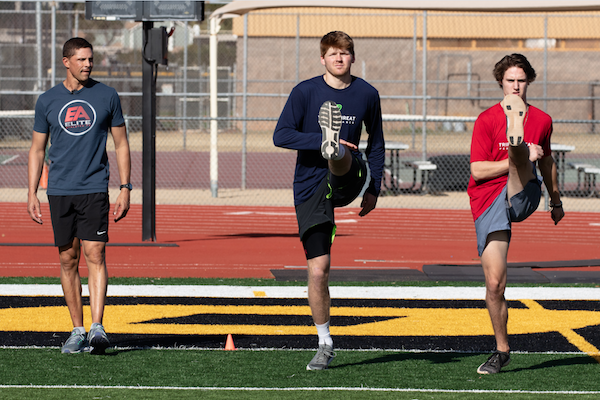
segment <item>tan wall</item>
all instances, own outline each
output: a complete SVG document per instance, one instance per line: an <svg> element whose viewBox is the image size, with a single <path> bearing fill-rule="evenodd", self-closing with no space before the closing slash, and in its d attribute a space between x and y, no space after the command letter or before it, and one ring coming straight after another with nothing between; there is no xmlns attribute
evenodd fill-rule
<svg viewBox="0 0 600 400"><path fill-rule="evenodd" d="M354 37L381 37L412 38L414 33L414 19L417 18L417 35L422 36L422 12L393 10L338 8L279 8L248 13L249 27L249 36L277 37L295 37L297 32L297 19L300 18L300 37L321 37L323 33L335 30L342 30ZM548 15L548 37L558 39L600 39L600 12L581 12L536 14L526 13L494 14L472 13L428 12L428 30L427 34L429 38L469 38L506 39L543 38L545 16ZM233 18L233 33L242 37L244 30L244 17Z"/></svg>

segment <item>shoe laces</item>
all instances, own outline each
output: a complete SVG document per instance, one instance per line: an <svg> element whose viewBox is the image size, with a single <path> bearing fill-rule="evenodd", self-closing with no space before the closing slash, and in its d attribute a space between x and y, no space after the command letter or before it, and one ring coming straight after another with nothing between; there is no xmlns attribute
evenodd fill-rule
<svg viewBox="0 0 600 400"><path fill-rule="evenodd" d="M330 350L325 347L321 347L318 349L317 356L317 360L320 361L326 360L330 358L334 358L336 354L335 353L334 351Z"/></svg>
<svg viewBox="0 0 600 400"><path fill-rule="evenodd" d="M495 351L494 354L491 355L488 361L489 364L501 367L504 363L502 360L503 353L499 351Z"/></svg>
<svg viewBox="0 0 600 400"><path fill-rule="evenodd" d="M495 366L499 366L501 364L500 359L500 354L497 352L493 353L488 360L488 364Z"/></svg>
<svg viewBox="0 0 600 400"><path fill-rule="evenodd" d="M85 335L75 331L72 331L72 332L68 339L66 343L77 343L85 340Z"/></svg>

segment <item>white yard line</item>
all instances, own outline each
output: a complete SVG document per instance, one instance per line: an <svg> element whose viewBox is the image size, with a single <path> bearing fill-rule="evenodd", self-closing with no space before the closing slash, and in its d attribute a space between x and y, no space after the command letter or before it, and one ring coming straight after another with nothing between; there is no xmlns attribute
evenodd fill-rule
<svg viewBox="0 0 600 400"><path fill-rule="evenodd" d="M108 285L108 296L123 297L137 296L148 297L205 297L228 298L307 298L307 290L305 286L238 286L216 285ZM407 299L452 300L485 299L485 287L421 287L349 286L332 286L330 289L332 298L363 299ZM505 297L510 300L530 299L535 300L600 300L600 288L584 287L580 288L572 287L508 287L506 291ZM62 287L58 284L0 284L0 296L63 296ZM83 293L85 297L89 295L87 285L83 285Z"/></svg>
<svg viewBox="0 0 600 400"><path fill-rule="evenodd" d="M342 391L365 392L399 392L432 393L479 393L484 394L488 393L507 394L558 394L567 395L572 394L581 395L600 394L600 391L544 391L522 390L462 390L440 389L395 388L350 387L179 387L157 386L110 386L100 385L96 386L90 385L0 385L0 388L58 389L104 389L147 390L169 390L192 391L272 391L276 392L325 391Z"/></svg>

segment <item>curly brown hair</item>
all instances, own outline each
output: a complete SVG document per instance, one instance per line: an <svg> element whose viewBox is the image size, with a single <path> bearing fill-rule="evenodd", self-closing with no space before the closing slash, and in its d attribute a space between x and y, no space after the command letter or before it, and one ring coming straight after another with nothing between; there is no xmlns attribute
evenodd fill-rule
<svg viewBox="0 0 600 400"><path fill-rule="evenodd" d="M513 67L517 67L521 68L525 72L527 79L527 84L531 83L535 80L537 75L535 71L525 56L517 53L512 53L514 54L504 56L500 61L496 63L493 72L493 74L500 87L502 87L502 82L505 73L509 68Z"/></svg>

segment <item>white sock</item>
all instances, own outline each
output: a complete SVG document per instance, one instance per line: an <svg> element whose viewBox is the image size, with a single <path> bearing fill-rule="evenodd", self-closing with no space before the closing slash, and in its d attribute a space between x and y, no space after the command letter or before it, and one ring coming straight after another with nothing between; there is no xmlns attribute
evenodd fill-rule
<svg viewBox="0 0 600 400"><path fill-rule="evenodd" d="M332 159L334 160L340 160L344 157L345 153L345 145L341 145L340 143L339 148L339 152L337 156Z"/></svg>
<svg viewBox="0 0 600 400"><path fill-rule="evenodd" d="M330 328L329 330L330 325L329 321L324 324L318 325L320 324L315 324L317 331L319 339L319 345L324 344L331 346L333 346L333 341L330 334Z"/></svg>
<svg viewBox="0 0 600 400"><path fill-rule="evenodd" d="M85 335L86 333L86 331L84 327L74 327L74 331L75 330L80 334Z"/></svg>

